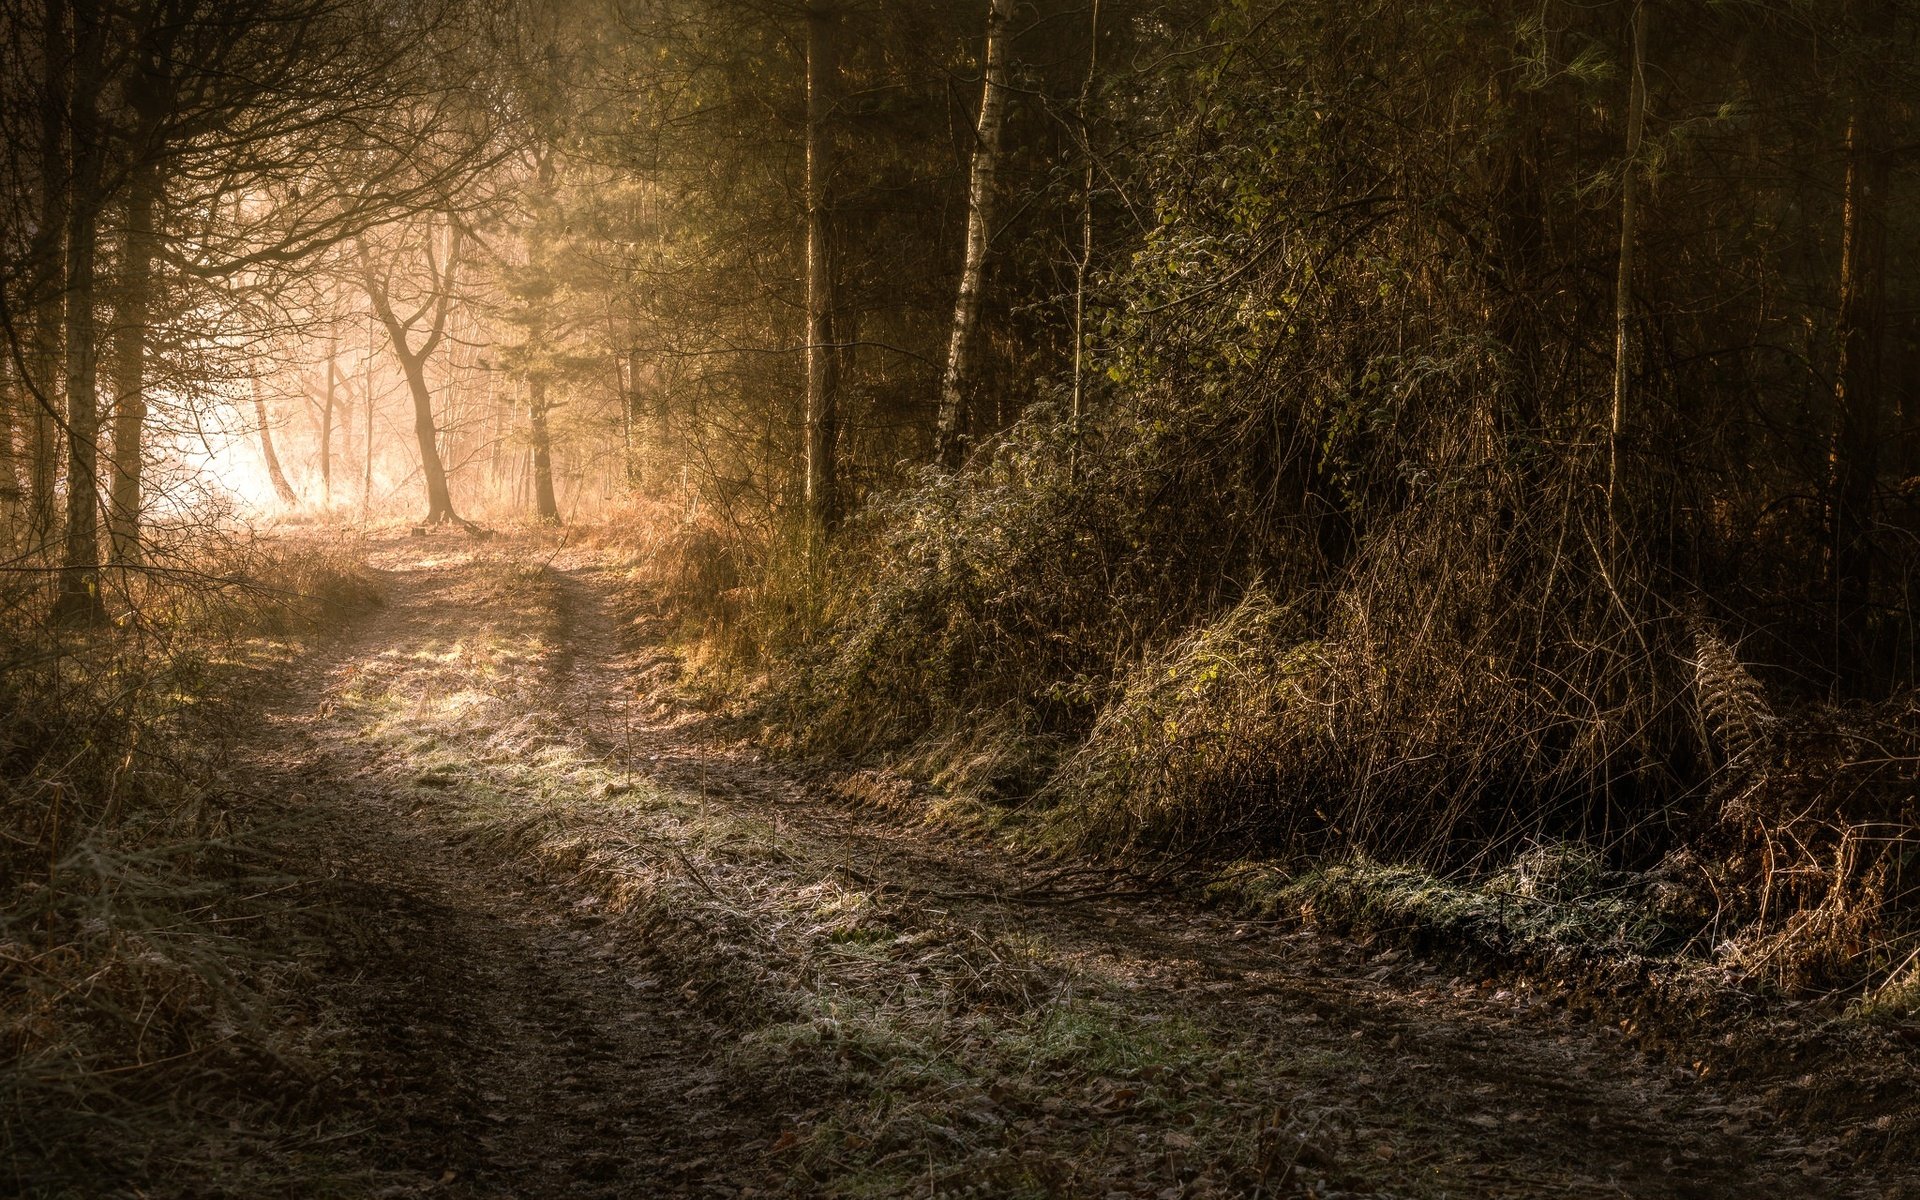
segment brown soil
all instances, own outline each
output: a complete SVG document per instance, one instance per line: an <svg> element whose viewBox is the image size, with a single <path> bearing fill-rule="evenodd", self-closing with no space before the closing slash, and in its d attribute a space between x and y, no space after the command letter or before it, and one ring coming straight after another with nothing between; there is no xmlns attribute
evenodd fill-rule
<svg viewBox="0 0 1920 1200"><path fill-rule="evenodd" d="M437 537L381 547L389 603L293 669L244 738L247 789L274 798L279 859L324 896L319 1004L334 1028L320 1081L337 1113L324 1152L359 1165L389 1195L616 1197L669 1195L1588 1196L1920 1195L1912 1165L1859 1150L1871 1137L1820 1136L1785 1120L1776 1093L1746 1092L1638 1052L1621 1033L1514 994L1318 934L1250 927L1167 896L1115 896L1103 876L1030 863L988 840L937 833L847 802L721 738L658 690L668 665L619 618L619 572L591 556Z"/></svg>

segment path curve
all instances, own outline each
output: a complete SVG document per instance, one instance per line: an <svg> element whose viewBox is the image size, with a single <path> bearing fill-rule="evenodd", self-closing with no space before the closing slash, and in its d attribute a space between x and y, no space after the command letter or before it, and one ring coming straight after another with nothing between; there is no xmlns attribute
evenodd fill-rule
<svg viewBox="0 0 1920 1200"><path fill-rule="evenodd" d="M1034 904L1008 897L1058 894L1027 866L982 840L940 836L847 804L710 735L650 687L664 660L621 619L620 572L588 553L426 538L376 547L389 602L293 670L245 743L243 770L280 808L285 868L312 880L330 918L319 1002L341 1031L330 1083L360 1115L350 1152L394 1182L387 1193L493 1197L829 1194L1144 1196L1603 1196L1902 1195L1903 1183L1785 1131L1759 1102L1644 1058L1609 1030L1323 936L1277 936L1163 897Z"/></svg>

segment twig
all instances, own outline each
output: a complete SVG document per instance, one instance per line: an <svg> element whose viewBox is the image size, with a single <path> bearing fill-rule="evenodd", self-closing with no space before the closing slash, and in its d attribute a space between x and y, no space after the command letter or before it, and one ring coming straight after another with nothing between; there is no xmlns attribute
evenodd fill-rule
<svg viewBox="0 0 1920 1200"><path fill-rule="evenodd" d="M688 857L677 847L670 847L671 852L678 860L701 889L722 906L726 906L726 902L707 882Z"/></svg>

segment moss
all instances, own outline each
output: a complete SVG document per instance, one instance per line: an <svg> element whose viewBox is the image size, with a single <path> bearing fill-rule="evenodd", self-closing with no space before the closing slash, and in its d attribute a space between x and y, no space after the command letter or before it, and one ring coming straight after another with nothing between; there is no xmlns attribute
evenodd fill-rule
<svg viewBox="0 0 1920 1200"><path fill-rule="evenodd" d="M1897 1025L1920 1025L1920 951L1910 958L1882 985L1865 996L1849 1010L1849 1018L1874 1024Z"/></svg>

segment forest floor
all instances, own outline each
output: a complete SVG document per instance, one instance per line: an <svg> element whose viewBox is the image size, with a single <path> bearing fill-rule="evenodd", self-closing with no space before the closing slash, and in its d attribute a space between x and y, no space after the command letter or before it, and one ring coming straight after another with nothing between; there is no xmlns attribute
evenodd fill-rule
<svg viewBox="0 0 1920 1200"><path fill-rule="evenodd" d="M670 657L625 621L620 572L595 553L545 542L396 538L371 548L389 599L262 686L232 769L314 929L310 1085L334 1114L309 1144L279 1143L335 1182L299 1194L561 1197L837 1195L860 1196L1920 1196L1920 1171L1789 1120L1776 1096L1641 1053L1621 1031L1406 956L1314 932L1248 925L1168 895L1132 895L1099 872L1031 862L983 837L939 834L852 804L669 698Z"/></svg>

